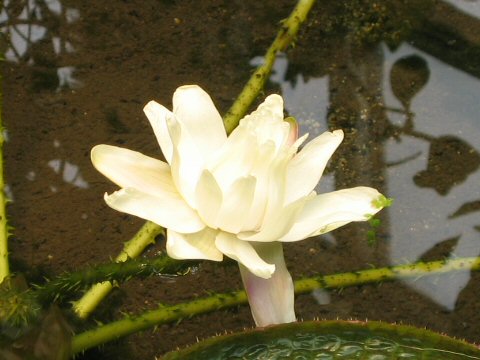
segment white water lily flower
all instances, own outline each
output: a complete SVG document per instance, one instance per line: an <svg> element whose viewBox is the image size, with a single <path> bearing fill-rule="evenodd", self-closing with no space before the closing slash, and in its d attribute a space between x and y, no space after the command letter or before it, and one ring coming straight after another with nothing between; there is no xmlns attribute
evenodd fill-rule
<svg viewBox="0 0 480 360"><path fill-rule="evenodd" d="M297 126L284 120L282 98L278 95L271 95L252 113L241 120L239 125L228 138L221 117L208 94L199 87L192 85L178 88L173 97L173 112L152 100L144 108L167 163L134 151L107 145L94 146L91 154L93 165L122 189L110 195L105 194L105 200L111 208L155 222L167 229L167 253L175 259L205 259L221 261L224 255L238 261L254 318L258 326L295 321L293 284L284 262L282 243L296 241L327 232L353 221L363 221L381 209L375 201L382 196L376 189L359 187L317 195L313 190L319 181L329 159L343 139L343 131L326 132L307 143L301 151L296 152L307 136L296 139Z"/></svg>

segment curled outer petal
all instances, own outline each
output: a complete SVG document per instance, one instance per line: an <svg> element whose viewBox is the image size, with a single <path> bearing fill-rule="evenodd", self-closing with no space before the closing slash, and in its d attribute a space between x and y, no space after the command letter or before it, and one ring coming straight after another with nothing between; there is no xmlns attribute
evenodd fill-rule
<svg viewBox="0 0 480 360"><path fill-rule="evenodd" d="M275 265L265 262L257 253L252 244L252 243L240 240L235 235L224 232L219 232L215 242L217 248L223 253L229 257L237 261L247 268L251 273L260 278L267 279L271 277L275 270Z"/></svg>
<svg viewBox="0 0 480 360"><path fill-rule="evenodd" d="M106 145L96 145L91 152L91 160L96 169L116 184L123 188L133 188L149 194L161 196L167 193L172 193L172 196L178 197L179 196L172 179L170 166L162 161L149 157L138 152L114 146Z"/></svg>
<svg viewBox="0 0 480 360"><path fill-rule="evenodd" d="M208 158L214 154L223 144L226 141L227 137L222 118L216 108L211 98L203 89L196 85L186 85L178 88L173 95L173 113L177 119L191 136L194 145L199 153L201 158Z"/></svg>
<svg viewBox="0 0 480 360"><path fill-rule="evenodd" d="M155 196L151 194L147 194L133 188L126 188L115 192L110 195L105 194L105 200L108 206L118 211L137 216L144 219L149 220L168 229L172 229L184 233L195 233L205 228L205 225L194 210L190 208L186 202L179 196L176 196L171 193L167 192Z"/></svg>
<svg viewBox="0 0 480 360"><path fill-rule="evenodd" d="M154 101L150 101L144 108L144 112L148 119L160 146L164 156L168 163L170 163L172 158L173 152L173 147L167 125L167 119L173 116L172 112L171 112L163 106Z"/></svg>
<svg viewBox="0 0 480 360"><path fill-rule="evenodd" d="M204 160L200 155L194 143L191 135L185 127L174 117L167 119L167 124L173 146L173 150L172 159L170 164L171 168L172 177L177 189L191 207L197 208L195 193L196 187L204 167Z"/></svg>
<svg viewBox="0 0 480 360"><path fill-rule="evenodd" d="M375 189L367 187L356 187L323 194L317 195L307 201L295 220L295 223L287 233L278 239L279 241L288 242L301 240L311 236L322 234L328 232L353 221L364 221L382 209L373 203L380 198L381 194Z"/></svg>
<svg viewBox="0 0 480 360"><path fill-rule="evenodd" d="M304 148L297 154L293 157L288 166L286 174L287 178L286 191L286 202L287 204L296 200L301 197L306 196L313 190L318 183L330 158L342 141L344 136L342 130L338 130L331 132L325 132L306 144Z"/></svg>
<svg viewBox="0 0 480 360"><path fill-rule="evenodd" d="M203 259L217 261L222 261L224 255L215 247L215 239L218 232L210 228L206 228L196 233L188 234L184 234L176 232L170 229L167 230L167 252L170 257L177 259Z"/></svg>

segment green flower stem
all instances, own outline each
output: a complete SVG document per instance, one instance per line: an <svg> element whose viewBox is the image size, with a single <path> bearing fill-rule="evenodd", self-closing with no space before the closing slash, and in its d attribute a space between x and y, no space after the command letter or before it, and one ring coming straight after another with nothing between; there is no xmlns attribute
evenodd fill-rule
<svg viewBox="0 0 480 360"><path fill-rule="evenodd" d="M157 325L178 321L179 319L190 318L192 316L247 303L247 297L244 291L238 291L227 294L217 294L213 296L171 306L163 307L157 310L147 312L139 316L128 316L121 320L110 323L85 332L75 336L72 341L72 354L74 354L118 338L127 335L153 327Z"/></svg>
<svg viewBox="0 0 480 360"><path fill-rule="evenodd" d="M164 229L160 226L154 223L147 221L142 227L134 236L132 239L125 243L123 250L115 260L117 262L123 262L130 258L135 258L139 256L148 245L154 243L154 240L157 235L164 234ZM74 311L79 318L87 318L96 307L113 288L113 283L106 281L94 285L85 293L81 299L73 303L73 307Z"/></svg>
<svg viewBox="0 0 480 360"><path fill-rule="evenodd" d="M110 262L70 273L64 273L42 284L35 284L28 289L23 276L9 277L0 286L0 328L6 324L17 327L27 326L36 321L42 313L42 308L46 309L53 303L60 303L70 296L86 287L101 281L123 282L128 281L131 277L164 276L170 277L174 276L185 275L193 268L199 266L199 261L182 261L173 259L164 253L155 257L130 259L123 262Z"/></svg>
<svg viewBox="0 0 480 360"><path fill-rule="evenodd" d="M263 87L271 72L277 53L286 49L294 40L301 25L305 20L311 8L316 0L299 0L296 6L290 15L283 23L276 37L265 54L264 64L258 67L251 77L234 103L224 117L225 126L227 133L231 133L238 124L240 120L245 114Z"/></svg>
<svg viewBox="0 0 480 360"><path fill-rule="evenodd" d="M184 261L172 259L167 254L162 254L158 256L150 258L145 258L129 259L123 262L111 262L75 272L62 274L48 281L44 284L34 286L33 294L38 301L43 304L49 304L70 294L80 290L84 287L99 282L120 282L127 281L132 277L145 277L153 275L162 275L169 276L182 275L188 273L191 268L198 265L200 261Z"/></svg>
<svg viewBox="0 0 480 360"><path fill-rule="evenodd" d="M480 271L480 257L472 257L470 258L461 258L428 262L420 262L381 268L377 268L345 273L321 276L303 279L295 282L295 294L301 294L306 293L318 288L323 288L328 289L362 285L363 284L397 280L398 279L423 277L429 275L439 275L452 272L471 271Z"/></svg>
<svg viewBox="0 0 480 360"><path fill-rule="evenodd" d="M6 206L7 200L5 196L4 190L5 186L4 180L3 165L3 145L5 140L4 135L4 130L2 122L1 113L1 105L2 101L1 90L0 92L0 283L2 283L5 278L9 276L8 245L8 238L9 234L7 222L6 217ZM0 76L0 87L1 85L1 78Z"/></svg>
<svg viewBox="0 0 480 360"><path fill-rule="evenodd" d="M74 336L72 343L72 354L80 352L118 338L158 325L176 321L196 315L245 304L247 303L247 297L244 291L238 291L230 293L219 294L171 306L163 306L156 310L150 311L138 316L128 316L123 319L96 328ZM412 278L455 272L480 270L480 257L462 258L429 262L422 262L410 264L331 275L313 277L299 280L295 282L295 290L296 294L308 293L319 288L331 289L377 282L391 281L397 279Z"/></svg>

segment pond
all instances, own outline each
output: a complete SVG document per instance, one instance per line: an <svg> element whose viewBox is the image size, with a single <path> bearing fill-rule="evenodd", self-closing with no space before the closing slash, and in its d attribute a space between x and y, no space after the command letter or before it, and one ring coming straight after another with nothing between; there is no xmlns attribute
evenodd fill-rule
<svg viewBox="0 0 480 360"><path fill-rule="evenodd" d="M171 109L171 97L178 85L199 84L211 95L220 113L225 113L262 59L280 24L292 10L296 1L193 1L157 0L132 1L4 0L0 16L0 31L4 34L3 91L3 119L8 137L5 147L5 170L10 202L7 215L14 230L9 243L12 269L34 283L63 272L110 261L145 221L110 209L103 201L103 194L117 188L92 167L89 149L98 144L118 145L160 158L161 152L142 109L152 98ZM381 223L372 242L369 223L354 223L322 236L284 245L287 264L294 278L414 262L480 255L480 100L480 3L475 0L430 0L388 1L352 0L345 2L318 1L291 49L278 56L271 78L259 100L274 92L283 95L287 113L297 118L302 133L310 132L310 139L328 129L343 129L347 136L331 161L317 191L321 192L362 185L375 187L396 202L378 215ZM367 319L416 325L478 343L480 339L480 274L465 272L329 291L321 290L296 298L296 311L299 319ZM213 293L241 289L241 280L235 263L204 263L187 276L133 279L115 289L88 321L106 322L164 304L176 303ZM86 352L83 359L151 359L173 349L225 331L237 331L254 325L247 305L203 315L134 335ZM163 238L145 252L148 257L165 250ZM73 320L72 328L83 327Z"/></svg>

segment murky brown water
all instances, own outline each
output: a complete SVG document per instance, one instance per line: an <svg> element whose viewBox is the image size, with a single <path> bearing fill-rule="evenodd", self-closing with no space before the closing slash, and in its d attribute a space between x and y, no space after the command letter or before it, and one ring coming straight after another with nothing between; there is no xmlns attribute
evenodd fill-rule
<svg viewBox="0 0 480 360"><path fill-rule="evenodd" d="M4 1L0 17L0 30L8 36L3 73L3 117L8 133L6 152L6 177L13 202L9 207L9 219L15 230L10 245L13 270L32 280L110 260L142 224L141 220L111 210L103 203L103 193L116 188L90 166L89 151L94 144L104 143L118 145L160 157L159 148L141 108L152 98L169 107L174 89L183 84L199 84L209 92L222 113L229 107L276 33L279 20L289 15L295 1L112 1L108 2L44 0ZM266 93L282 92L288 112L298 118L304 131L314 135L329 128L343 128L347 136L319 187L320 191L367 184L396 199L394 206L382 212L377 246L367 246L368 224L350 225L325 236L284 246L288 265L294 278L415 261L479 255L480 163L480 115L479 89L480 3L476 1L395 1L381 2L353 0L346 2L318 2L293 49L278 59ZM480 342L480 303L478 299L479 273L422 279L304 295L296 300L298 318L365 318L418 325L473 341ZM227 291L242 286L237 268L206 263L195 273L181 278L133 280L116 290L93 317L105 321L156 307L158 303L174 303L205 295L207 291ZM85 354L84 359L151 359L169 350L224 331L240 330L253 325L247 306L193 318L127 338ZM150 253L164 248L161 242Z"/></svg>

